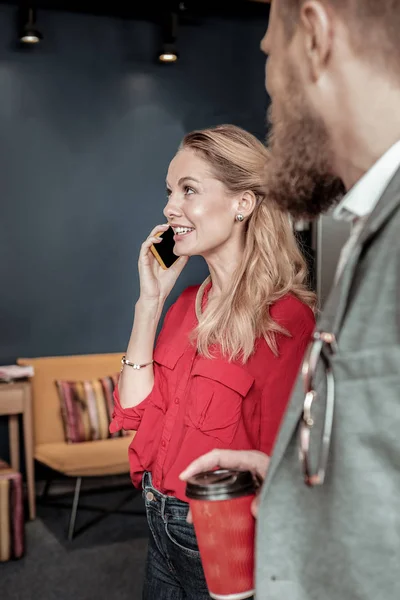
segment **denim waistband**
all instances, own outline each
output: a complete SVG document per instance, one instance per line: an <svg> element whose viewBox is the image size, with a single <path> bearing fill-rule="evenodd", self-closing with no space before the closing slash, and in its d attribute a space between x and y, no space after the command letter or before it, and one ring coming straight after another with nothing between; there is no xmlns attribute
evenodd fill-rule
<svg viewBox="0 0 400 600"><path fill-rule="evenodd" d="M143 494L146 505L146 507L158 511L163 519L168 517L182 519L186 519L189 507L188 503L182 501L174 497L163 494L158 490L153 487L151 473L145 472L142 479Z"/></svg>

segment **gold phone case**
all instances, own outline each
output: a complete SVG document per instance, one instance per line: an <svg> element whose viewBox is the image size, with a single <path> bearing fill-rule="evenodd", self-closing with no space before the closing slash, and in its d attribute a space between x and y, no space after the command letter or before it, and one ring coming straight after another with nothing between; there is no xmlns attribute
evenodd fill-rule
<svg viewBox="0 0 400 600"><path fill-rule="evenodd" d="M165 264L163 260L159 254L154 244L152 244L150 248L151 251L157 261L164 270L168 270L168 268ZM165 232L160 232L156 234L156 237L159 237L163 233Z"/></svg>

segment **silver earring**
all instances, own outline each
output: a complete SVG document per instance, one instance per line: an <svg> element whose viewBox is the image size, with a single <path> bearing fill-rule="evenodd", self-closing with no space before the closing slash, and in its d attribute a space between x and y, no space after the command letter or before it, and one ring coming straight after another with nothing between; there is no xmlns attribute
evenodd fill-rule
<svg viewBox="0 0 400 600"><path fill-rule="evenodd" d="M240 213L236 215L236 221L238 222L242 222L244 220L244 216Z"/></svg>

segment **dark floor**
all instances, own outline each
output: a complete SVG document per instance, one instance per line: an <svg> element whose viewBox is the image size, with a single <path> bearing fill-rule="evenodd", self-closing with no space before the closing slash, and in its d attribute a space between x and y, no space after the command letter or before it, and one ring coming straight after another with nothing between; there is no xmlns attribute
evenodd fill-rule
<svg viewBox="0 0 400 600"><path fill-rule="evenodd" d="M82 533L71 542L66 541L66 533L69 511L65 509L39 505L37 520L26 523L26 556L20 560L0 564L0 600L140 600L147 544L147 524L144 516L136 516L124 514L112 514ZM91 495L83 498L81 503L109 506L115 506L119 500L128 494L126 490ZM144 509L141 494L137 494L124 508L138 510ZM77 526L79 527L96 514L82 510L78 515Z"/></svg>

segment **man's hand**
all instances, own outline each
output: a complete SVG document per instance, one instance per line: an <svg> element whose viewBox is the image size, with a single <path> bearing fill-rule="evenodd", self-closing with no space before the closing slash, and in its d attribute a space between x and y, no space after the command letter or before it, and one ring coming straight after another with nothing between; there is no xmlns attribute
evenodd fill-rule
<svg viewBox="0 0 400 600"><path fill-rule="evenodd" d="M192 462L180 475L181 480L186 481L191 477L199 473L217 468L223 468L244 471L251 471L260 484L265 479L269 463L269 456L259 451L253 450L235 451L237 450L218 450L216 449ZM252 513L257 518L258 506L258 495L252 505ZM191 522L191 516L189 512L188 521Z"/></svg>

